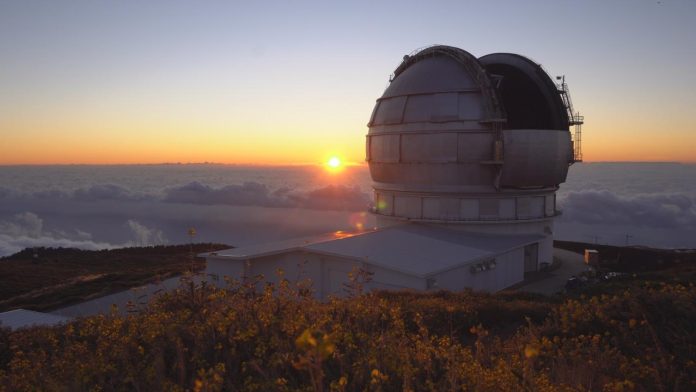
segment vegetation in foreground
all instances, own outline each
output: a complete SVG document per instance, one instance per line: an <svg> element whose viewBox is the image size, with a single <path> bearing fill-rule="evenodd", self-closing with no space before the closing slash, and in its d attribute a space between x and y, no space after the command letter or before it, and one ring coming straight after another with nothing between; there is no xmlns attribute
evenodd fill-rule
<svg viewBox="0 0 696 392"><path fill-rule="evenodd" d="M181 245L138 247L94 251L64 248L29 248L10 256L0 258L0 311L22 308L40 311L47 311L156 281L182 274L192 269L196 271L205 268L205 260L196 258L191 264L191 254L230 248L230 246L219 244Z"/></svg>
<svg viewBox="0 0 696 392"><path fill-rule="evenodd" d="M467 291L460 293L431 293L389 292L361 294L361 274L357 274L347 298L318 302L312 296L307 282L268 285L261 293L255 292L251 283L230 282L226 290L184 283L178 291L164 295L141 314L122 316L116 314L81 319L64 326L0 332L0 390L94 390L117 391L185 390L208 391L328 390L335 391L433 391L460 390L538 391L589 390L619 391L642 390L696 390L696 336L691 332L696 318L696 291L692 284L662 282L646 285L636 278L631 287L598 296L562 300L514 292L491 295Z"/></svg>

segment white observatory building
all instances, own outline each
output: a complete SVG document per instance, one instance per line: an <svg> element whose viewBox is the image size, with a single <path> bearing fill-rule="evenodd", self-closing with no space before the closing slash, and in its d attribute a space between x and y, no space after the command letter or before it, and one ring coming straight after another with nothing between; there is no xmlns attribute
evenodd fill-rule
<svg viewBox="0 0 696 392"><path fill-rule="evenodd" d="M556 215L556 191L566 178L569 165L580 159L579 133L583 118L574 115L566 83L556 84L538 64L518 54L496 53L477 58L464 50L447 46L433 46L406 56L394 72L384 93L377 101L369 122L366 140L366 156L373 182L374 204L372 212L377 218L377 228L349 234L342 232L204 254L208 264L208 273L239 278L263 275L266 281L277 281L276 269L283 269L287 279L311 279L318 298L341 293L351 271L358 268L373 274L367 288L380 289L472 289L497 291L521 282L525 273L535 271L544 263L552 263L553 221ZM575 144L569 130L575 125Z"/></svg>

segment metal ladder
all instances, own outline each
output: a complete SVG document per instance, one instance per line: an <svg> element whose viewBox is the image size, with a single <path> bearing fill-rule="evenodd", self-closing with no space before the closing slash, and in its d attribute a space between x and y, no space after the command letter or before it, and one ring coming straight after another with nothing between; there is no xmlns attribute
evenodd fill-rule
<svg viewBox="0 0 696 392"><path fill-rule="evenodd" d="M573 162L582 162L583 157L582 152L582 126L584 122L584 116L580 116L579 112L574 112L568 86L565 80L565 75L556 78L561 81L558 86L558 90L567 113L569 127L575 127L572 133L573 151Z"/></svg>

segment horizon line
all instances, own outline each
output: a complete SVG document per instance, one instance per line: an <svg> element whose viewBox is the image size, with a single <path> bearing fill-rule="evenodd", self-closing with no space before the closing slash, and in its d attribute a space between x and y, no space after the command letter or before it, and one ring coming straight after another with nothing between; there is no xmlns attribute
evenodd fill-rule
<svg viewBox="0 0 696 392"><path fill-rule="evenodd" d="M322 162L281 163L252 163L244 162L240 163L228 162L214 162L205 161L201 162L164 162L148 163L144 162L126 163L0 163L0 167L37 166L172 166L197 165L201 166L205 165L214 166L253 166L276 167L320 166L326 164ZM696 164L696 161L659 161L661 160L649 161L626 160L624 161L599 160L595 161L587 161L575 162L575 164L579 163L594 164L624 164L628 163L635 164ZM343 164L350 167L361 166L367 166L368 162L344 162Z"/></svg>
<svg viewBox="0 0 696 392"><path fill-rule="evenodd" d="M281 167L319 166L325 165L325 162L284 163L235 163L209 162L205 161L203 162L169 162L147 163L0 163L0 167L42 166L174 166L197 165L202 166L206 165L211 166L244 166ZM368 162L343 162L342 165L349 167L362 166L366 166Z"/></svg>

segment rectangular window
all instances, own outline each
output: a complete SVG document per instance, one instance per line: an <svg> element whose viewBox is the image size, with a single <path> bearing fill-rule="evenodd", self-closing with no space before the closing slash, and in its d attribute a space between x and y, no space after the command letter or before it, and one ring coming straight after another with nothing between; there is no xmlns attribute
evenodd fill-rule
<svg viewBox="0 0 696 392"><path fill-rule="evenodd" d="M499 217L499 199L481 199L479 202L479 213L481 219L494 219Z"/></svg>
<svg viewBox="0 0 696 392"><path fill-rule="evenodd" d="M423 198L423 218L428 219L439 219L440 212L439 209L439 203L438 199L434 198Z"/></svg>
<svg viewBox="0 0 696 392"><path fill-rule="evenodd" d="M402 122L402 119L407 97L403 96L400 97L388 98L380 100L375 114L373 123L374 125L397 124Z"/></svg>
<svg viewBox="0 0 696 392"><path fill-rule="evenodd" d="M370 141L369 145L370 149L369 155L371 162L390 163L399 162L400 139L400 135L375 135L370 137Z"/></svg>
<svg viewBox="0 0 696 392"><path fill-rule="evenodd" d="M500 217L504 219L513 219L516 217L515 208L515 200L512 198L508 199L501 199L499 209Z"/></svg>
<svg viewBox="0 0 696 392"><path fill-rule="evenodd" d="M459 199L447 198L425 198L423 201L423 217L427 219L442 220L455 220L459 219L460 210L461 208Z"/></svg>
<svg viewBox="0 0 696 392"><path fill-rule="evenodd" d="M395 215L405 217L418 219L421 218L421 197L396 196L394 201L395 205Z"/></svg>
<svg viewBox="0 0 696 392"><path fill-rule="evenodd" d="M440 198L440 213L441 219L450 220L455 220L459 219L460 205L460 199L444 198Z"/></svg>
<svg viewBox="0 0 696 392"><path fill-rule="evenodd" d="M457 142L458 146L458 160L461 162L476 162L492 160L494 158L493 154L494 136L492 132L482 133L463 132L458 134L458 138Z"/></svg>
<svg viewBox="0 0 696 392"><path fill-rule="evenodd" d="M463 219L476 220L479 218L479 201L476 199L462 199L460 203L460 215Z"/></svg>
<svg viewBox="0 0 696 392"><path fill-rule="evenodd" d="M432 134L404 134L402 137L402 162L440 162L444 163L457 161L457 133L434 133Z"/></svg>
<svg viewBox="0 0 696 392"><path fill-rule="evenodd" d="M553 216L555 213L555 194L550 194L552 195L547 195L545 201L545 210L546 216Z"/></svg>
<svg viewBox="0 0 696 392"><path fill-rule="evenodd" d="M471 120L478 121L483 118L483 109L482 102L484 101L480 93L458 93L458 118L461 120Z"/></svg>
<svg viewBox="0 0 696 392"><path fill-rule="evenodd" d="M517 217L523 219L540 218L544 216L544 197L521 197L516 199L517 201Z"/></svg>
<svg viewBox="0 0 696 392"><path fill-rule="evenodd" d="M439 94L435 94L431 96L431 111L430 120L434 122L440 122L458 120L458 100L457 93L443 93Z"/></svg>
<svg viewBox="0 0 696 392"><path fill-rule="evenodd" d="M417 95L409 96L406 105L404 120L405 123L418 122L440 122L457 120L459 116L458 113L458 100L457 93L436 93L438 94Z"/></svg>
<svg viewBox="0 0 696 392"><path fill-rule="evenodd" d="M459 152L459 162L476 161L488 161L493 160L493 140L494 136L492 132L483 133L464 132L460 133L457 141Z"/></svg>

